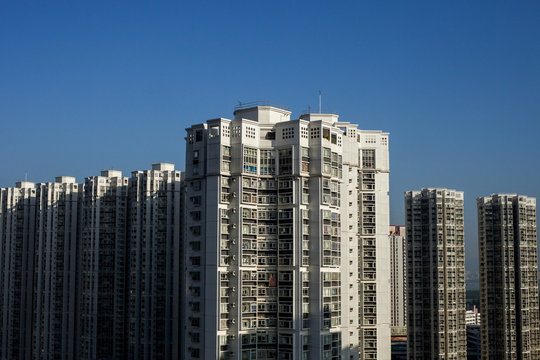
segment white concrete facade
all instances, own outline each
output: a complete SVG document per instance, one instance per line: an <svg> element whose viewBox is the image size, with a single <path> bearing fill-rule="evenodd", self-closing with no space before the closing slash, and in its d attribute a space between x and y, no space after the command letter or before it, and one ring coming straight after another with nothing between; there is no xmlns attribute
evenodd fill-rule
<svg viewBox="0 0 540 360"><path fill-rule="evenodd" d="M185 215L182 280L182 290L186 295L182 314L183 332L181 338L184 358L207 359L301 359L390 359L390 248L388 242L389 211L388 192L388 134L378 131L361 131L354 124L339 122L336 114L307 114L290 121L290 111L278 107L254 105L236 108L234 120L214 119L187 129Z"/></svg>

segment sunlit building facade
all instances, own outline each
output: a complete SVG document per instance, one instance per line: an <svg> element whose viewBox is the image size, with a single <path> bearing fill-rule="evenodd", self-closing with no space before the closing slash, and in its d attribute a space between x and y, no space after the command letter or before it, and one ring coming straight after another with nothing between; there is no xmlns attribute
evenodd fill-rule
<svg viewBox="0 0 540 360"><path fill-rule="evenodd" d="M184 358L203 359L390 359L390 278L388 232L389 220L388 193L388 133L358 130L356 125L337 121L339 116L331 114L306 114L295 120L290 120L291 112L284 108L259 104L237 106L234 120L220 118L187 128L185 215L182 279L183 305L183 333L181 337Z"/></svg>

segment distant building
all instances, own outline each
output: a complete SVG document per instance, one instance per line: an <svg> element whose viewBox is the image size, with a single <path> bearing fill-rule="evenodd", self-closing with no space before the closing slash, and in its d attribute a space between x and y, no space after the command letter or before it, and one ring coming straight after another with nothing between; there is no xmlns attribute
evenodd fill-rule
<svg viewBox="0 0 540 360"><path fill-rule="evenodd" d="M466 355L464 239L463 210L464 193L459 191L437 188L425 188L420 191L410 191L405 193L405 208L407 240L408 319L408 351L409 359L464 359Z"/></svg>
<svg viewBox="0 0 540 360"><path fill-rule="evenodd" d="M174 164L164 163L152 164L152 170L134 171L129 183L129 215L128 286L127 333L128 358L137 359L163 359L178 358L175 347L178 343L178 322L179 300L175 294L180 283L180 250L182 213L181 204L182 172L174 170Z"/></svg>
<svg viewBox="0 0 540 360"><path fill-rule="evenodd" d="M481 360L481 332L479 324L475 325L467 324L466 326L467 338L467 360Z"/></svg>
<svg viewBox="0 0 540 360"><path fill-rule="evenodd" d="M390 247L391 301L391 326L392 336L406 336L407 330L407 281L407 252L406 233L405 226L391 225L389 235Z"/></svg>
<svg viewBox="0 0 540 360"><path fill-rule="evenodd" d="M36 193L34 183L26 182L18 182L14 188L0 188L0 359L31 359L32 339L32 329L34 262L35 227Z"/></svg>
<svg viewBox="0 0 540 360"><path fill-rule="evenodd" d="M536 214L536 199L525 196L512 194L496 194L489 197L477 198L478 211L480 282L480 307L482 314L481 328L482 334L482 359L540 359L540 340L537 243Z"/></svg>
<svg viewBox="0 0 540 360"><path fill-rule="evenodd" d="M473 305L470 309L468 305L467 308L465 316L466 325L480 325L481 317L479 310Z"/></svg>
<svg viewBox="0 0 540 360"><path fill-rule="evenodd" d="M359 130L355 124L340 122L335 114L305 114L294 120L290 119L291 112L286 109L262 104L237 106L234 119L215 119L187 128L186 171L186 220L184 250L184 315L183 358L226 359L390 359L390 284L388 230L389 222L388 183L388 133Z"/></svg>
<svg viewBox="0 0 540 360"><path fill-rule="evenodd" d="M37 184L36 202L37 207L35 251L34 318L34 342L32 359L73 359L76 355L77 333L77 299L78 293L77 274L80 263L78 250L79 246L79 214L82 186L76 183L74 177L61 176L56 178L55 182L41 183Z"/></svg>
<svg viewBox="0 0 540 360"><path fill-rule="evenodd" d="M80 265L79 324L79 344L78 359L103 359L110 358L119 359L126 355L125 337L125 329L127 282L126 276L127 252L127 225L128 177L123 177L120 171L106 170L101 172L101 176L85 178L81 217Z"/></svg>
<svg viewBox="0 0 540 360"><path fill-rule="evenodd" d="M407 360L407 337L405 336L392 336L391 341L391 360Z"/></svg>

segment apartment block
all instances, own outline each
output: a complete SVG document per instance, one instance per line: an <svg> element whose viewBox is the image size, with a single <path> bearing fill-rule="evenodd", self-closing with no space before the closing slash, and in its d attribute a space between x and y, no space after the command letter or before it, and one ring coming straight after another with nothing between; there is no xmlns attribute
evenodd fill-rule
<svg viewBox="0 0 540 360"><path fill-rule="evenodd" d="M33 341L33 359L73 359L76 355L75 349L77 336L76 330L77 308L77 275L79 260L78 228L81 192L82 186L76 183L74 177L61 176L56 178L55 182L41 183L37 184L36 199L37 212L36 219L35 262Z"/></svg>
<svg viewBox="0 0 540 360"><path fill-rule="evenodd" d="M187 128L185 204L182 281L183 303L182 358L201 359L390 359L390 247L388 241L389 212L388 199L388 133L359 130L356 125L339 121L335 114L305 114L295 121L290 119L291 112L287 108L258 103L236 106L233 120L220 118Z"/></svg>
<svg viewBox="0 0 540 360"><path fill-rule="evenodd" d="M35 211L36 205L36 192L34 183L26 182L18 182L14 188L0 188L0 359L31 359L32 313L32 299L34 272Z"/></svg>
<svg viewBox="0 0 540 360"><path fill-rule="evenodd" d="M128 177L123 177L121 171L105 170L98 176L89 177L85 179L81 213L80 252L78 336L78 359L119 359L124 358L127 350L125 344L126 333L125 327L127 288L127 243Z"/></svg>
<svg viewBox="0 0 540 360"><path fill-rule="evenodd" d="M536 198L512 194L495 194L489 197L477 198L478 214L478 222L480 277L480 307L482 314L481 324L482 352L482 359L540 359L538 272L536 219Z"/></svg>
<svg viewBox="0 0 540 360"><path fill-rule="evenodd" d="M464 193L460 191L438 188L425 188L420 191L410 191L405 193L406 235L407 239L408 319L408 359L466 359L465 294L464 237L463 212Z"/></svg>
<svg viewBox="0 0 540 360"><path fill-rule="evenodd" d="M177 358L178 328L176 330L179 307L177 293L180 282L180 249L182 213L181 209L182 173L174 169L174 165L167 163L152 164L152 170L134 171L129 182L129 250L127 327L128 357L134 359L166 359Z"/></svg>
<svg viewBox="0 0 540 360"><path fill-rule="evenodd" d="M391 324L392 336L406 336L407 330L407 273L407 252L406 231L405 226L391 225L389 231L390 253L391 289Z"/></svg>

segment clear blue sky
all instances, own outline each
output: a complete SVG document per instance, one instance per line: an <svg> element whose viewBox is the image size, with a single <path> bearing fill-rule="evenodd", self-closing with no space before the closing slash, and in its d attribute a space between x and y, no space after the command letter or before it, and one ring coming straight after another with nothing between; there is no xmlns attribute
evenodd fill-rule
<svg viewBox="0 0 540 360"><path fill-rule="evenodd" d="M516 192L540 198L539 132L540 100L540 1L366 2L249 1L183 2L61 2L1 1L0 6L0 186L11 186L27 173L29 181L50 181L57 175L74 175L80 180L111 166L126 172L149 168L152 162L169 161L184 169L184 130L190 124L216 117L232 117L233 106L239 101L268 100L291 106L294 117L309 106L316 108L318 89L323 91L323 109L337 111L344 121L357 122L363 129L380 129L391 132L391 223L403 223L403 191L437 185L466 191L466 270L477 273L476 197L498 192Z"/></svg>

